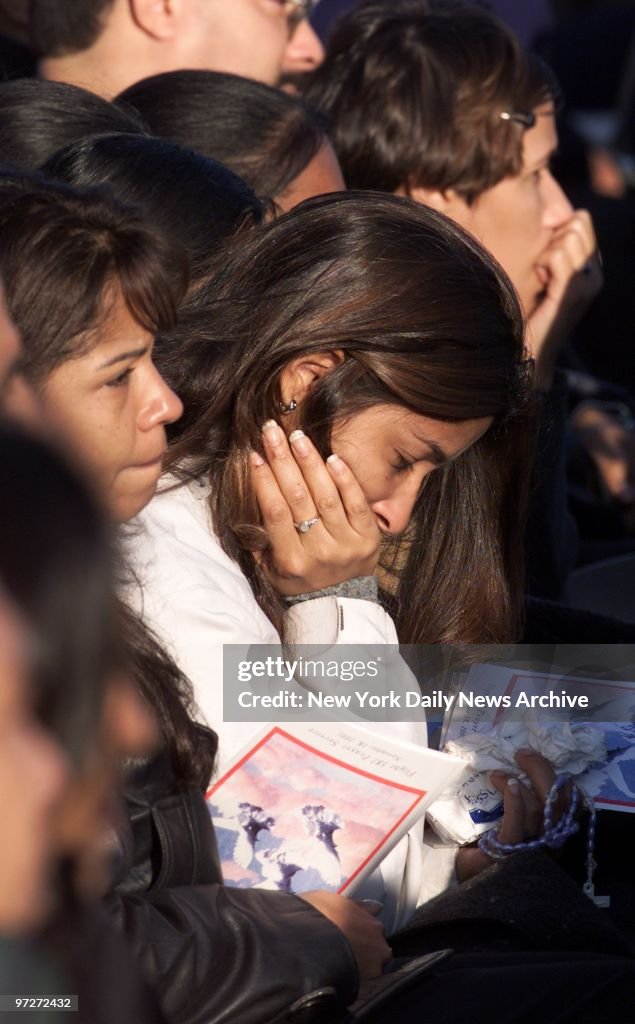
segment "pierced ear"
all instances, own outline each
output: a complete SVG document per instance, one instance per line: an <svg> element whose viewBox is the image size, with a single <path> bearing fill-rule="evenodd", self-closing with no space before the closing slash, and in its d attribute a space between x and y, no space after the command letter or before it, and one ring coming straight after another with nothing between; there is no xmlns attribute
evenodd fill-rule
<svg viewBox="0 0 635 1024"><path fill-rule="evenodd" d="M172 38L176 35L181 8L181 0L129 0L131 13L133 19L139 28L147 34L157 40L167 40Z"/></svg>
<svg viewBox="0 0 635 1024"><path fill-rule="evenodd" d="M312 353L298 357L286 365L280 374L280 387L281 401L288 406L293 400L299 404L305 399L317 382L333 371L345 358L344 351L335 349Z"/></svg>

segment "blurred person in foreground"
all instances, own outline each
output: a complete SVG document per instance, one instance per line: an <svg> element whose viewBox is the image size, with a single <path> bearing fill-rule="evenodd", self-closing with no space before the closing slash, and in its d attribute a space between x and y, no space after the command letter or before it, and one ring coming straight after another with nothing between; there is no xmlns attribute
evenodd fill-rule
<svg viewBox="0 0 635 1024"><path fill-rule="evenodd" d="M12 427L0 425L0 577L14 609L2 604L3 677L0 681L0 787L7 842L3 843L0 924L8 951L0 970L1 994L40 997L78 996L78 1022L106 1024L115 1019L130 1019L157 1024L162 1018L124 943L96 903L111 872L110 832L115 819L120 757L145 755L156 743L155 724L130 683L126 659L118 637L110 531L96 503L74 471L38 439Z"/></svg>

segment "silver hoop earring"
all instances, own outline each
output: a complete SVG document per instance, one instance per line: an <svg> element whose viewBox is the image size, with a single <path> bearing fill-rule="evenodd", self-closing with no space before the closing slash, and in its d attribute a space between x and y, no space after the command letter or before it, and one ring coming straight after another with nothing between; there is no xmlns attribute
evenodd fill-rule
<svg viewBox="0 0 635 1024"><path fill-rule="evenodd" d="M297 408L298 403L295 399L291 399L291 401L287 404L281 402L279 407L282 415L288 415L294 412Z"/></svg>

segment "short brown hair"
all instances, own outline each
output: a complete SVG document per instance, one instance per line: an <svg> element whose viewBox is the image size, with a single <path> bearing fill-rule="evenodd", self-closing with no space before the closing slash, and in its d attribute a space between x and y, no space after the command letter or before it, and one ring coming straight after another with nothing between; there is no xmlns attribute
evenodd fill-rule
<svg viewBox="0 0 635 1024"><path fill-rule="evenodd" d="M556 87L544 65L523 51L515 38L496 17L474 6L427 0L401 2L395 6L372 1L342 21L330 43L324 64L313 74L306 97L330 117L333 141L348 187L393 192L403 188L454 189L469 202L507 176L519 173L522 162L523 123L501 119L501 112L531 113L537 106L554 98Z"/></svg>
<svg viewBox="0 0 635 1024"><path fill-rule="evenodd" d="M56 57L85 50L93 44L101 33L106 16L113 5L114 0L59 0L29 0L27 25L29 44L40 56Z"/></svg>

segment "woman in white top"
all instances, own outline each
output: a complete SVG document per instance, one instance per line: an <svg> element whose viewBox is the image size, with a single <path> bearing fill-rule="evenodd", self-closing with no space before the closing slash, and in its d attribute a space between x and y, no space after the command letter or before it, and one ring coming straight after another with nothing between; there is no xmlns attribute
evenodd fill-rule
<svg viewBox="0 0 635 1024"><path fill-rule="evenodd" d="M221 757L226 757L262 726L222 722L222 644L301 643L329 645L347 643L485 642L517 640L522 596L522 515L530 464L529 370L524 353L521 310L510 282L477 243L444 217L397 197L347 194L313 200L234 245L203 290L190 299L175 331L157 339L157 358L163 374L184 401L185 415L172 434L171 476L144 514L132 545L145 614L192 681L200 710L219 733ZM424 897L447 884L453 860L446 855L438 874L421 859L421 828L391 853L373 892L387 902L386 923L396 925ZM425 742L425 722L382 726L416 742ZM403 666L394 656L386 673L392 687ZM378 569L388 600L378 602Z"/></svg>

